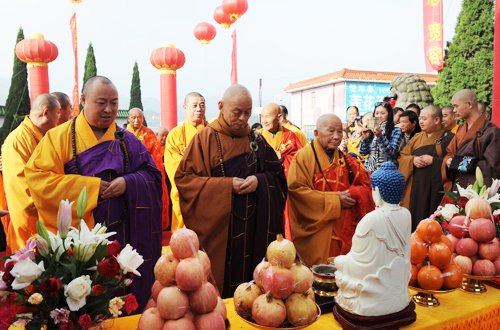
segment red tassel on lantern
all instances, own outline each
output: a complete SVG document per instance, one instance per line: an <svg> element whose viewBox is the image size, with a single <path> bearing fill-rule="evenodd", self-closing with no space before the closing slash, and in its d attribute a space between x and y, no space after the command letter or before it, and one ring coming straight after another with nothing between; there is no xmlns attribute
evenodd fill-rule
<svg viewBox="0 0 500 330"><path fill-rule="evenodd" d="M215 28L212 24L205 22L204 22L197 24L194 30L194 36L203 44L209 44L212 39L216 36L216 30Z"/></svg>

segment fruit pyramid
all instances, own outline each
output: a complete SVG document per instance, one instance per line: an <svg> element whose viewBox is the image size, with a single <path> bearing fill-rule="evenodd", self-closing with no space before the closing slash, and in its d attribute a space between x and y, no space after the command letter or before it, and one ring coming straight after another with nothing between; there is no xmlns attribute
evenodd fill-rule
<svg viewBox="0 0 500 330"><path fill-rule="evenodd" d="M452 259L453 244L447 236L444 236L441 226L438 222L432 219L425 219L420 222L416 230L411 236L411 277L408 285L415 287L419 287L426 290L448 290L458 288L462 282L462 274L460 270L454 263Z"/></svg>
<svg viewBox="0 0 500 330"><path fill-rule="evenodd" d="M313 281L313 275L309 268L297 259L296 250L292 242L285 239L278 233L277 240L268 245L267 254L267 259L258 264L254 271L254 281L239 285L234 294L234 306L237 314L246 318L252 317L255 322L261 325L274 328L283 324L286 320L294 326L303 326L313 323L317 316L317 309L313 292L311 288Z"/></svg>
<svg viewBox="0 0 500 330"><path fill-rule="evenodd" d="M500 275L500 244L496 236L496 229L491 217L491 207L488 201L478 198L476 199L470 199L466 204L465 209L467 216L455 216L450 222L448 228L450 233L448 236L453 245L454 259L455 264L460 268L462 273L467 275L486 276L490 277Z"/></svg>
<svg viewBox="0 0 500 330"><path fill-rule="evenodd" d="M207 254L199 249L199 239L195 232L186 228L177 230L172 236L170 243L172 253L166 253L159 258L155 266L154 271L156 280L152 288L152 296L145 309L139 321L137 330L226 330L225 321L227 317L226 307L215 286L208 281L211 274L211 264Z"/></svg>

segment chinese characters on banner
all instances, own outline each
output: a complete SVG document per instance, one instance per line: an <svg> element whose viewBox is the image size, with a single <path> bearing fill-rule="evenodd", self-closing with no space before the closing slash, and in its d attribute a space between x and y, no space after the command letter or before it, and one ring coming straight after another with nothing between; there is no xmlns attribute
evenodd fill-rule
<svg viewBox="0 0 500 330"><path fill-rule="evenodd" d="M365 113L373 111L375 102L382 101L385 96L390 94L390 83L378 83L360 82L356 82L346 81L346 108L350 106L354 106L358 107L360 115L364 115Z"/></svg>
<svg viewBox="0 0 500 330"><path fill-rule="evenodd" d="M442 0L423 0L424 10L423 9L424 21L424 47L426 68L426 72L432 72L441 70L443 67L443 12L443 7Z"/></svg>
<svg viewBox="0 0 500 330"><path fill-rule="evenodd" d="M78 116L79 112L79 103L78 80L78 67L77 44L77 39L76 16L76 12L72 17L70 21L70 25L72 36L72 43L74 52L75 62L75 86L73 92L73 106L72 117Z"/></svg>

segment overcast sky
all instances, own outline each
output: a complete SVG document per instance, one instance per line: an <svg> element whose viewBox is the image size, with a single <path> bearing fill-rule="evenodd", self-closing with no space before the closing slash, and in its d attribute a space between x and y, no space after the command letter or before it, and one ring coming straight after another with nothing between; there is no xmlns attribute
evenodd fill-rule
<svg viewBox="0 0 500 330"><path fill-rule="evenodd" d="M86 53L89 42L93 43L98 74L106 76L116 84L120 97L120 109L128 109L133 65L136 60L139 66L143 104L148 115L160 112L160 84L159 71L151 65L149 60L151 52L165 43L172 43L186 55L186 65L177 71L179 118L185 117L181 107L185 95L194 90L207 97L207 119L217 115L217 103L230 82L231 33L236 29L238 52L238 81L250 88L254 101L254 106L258 106L258 79L263 78L263 105L273 102L276 96L281 96L285 105L290 106L290 94L281 90L291 83L333 72L345 68L359 70L425 73L423 38L422 0L250 0L248 12L228 30L220 28L213 18L214 10L223 0L84 0L79 4L72 4L65 0L0 0L0 104L5 104L11 80L15 42L18 30L21 26L27 39L32 32L40 32L58 47L59 57L49 65L50 90L71 94L74 86L74 61L69 23L72 13L77 12L80 88L82 83ZM445 42L452 39L458 14L461 8L461 0L443 0ZM215 24L218 36L208 45L201 45L193 34L194 26L204 21Z"/></svg>

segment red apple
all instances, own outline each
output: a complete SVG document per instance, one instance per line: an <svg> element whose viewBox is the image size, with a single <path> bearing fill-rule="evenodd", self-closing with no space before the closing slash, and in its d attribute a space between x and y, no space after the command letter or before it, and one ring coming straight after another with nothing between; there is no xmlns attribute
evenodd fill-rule
<svg viewBox="0 0 500 330"><path fill-rule="evenodd" d="M156 300L150 299L147 304L145 308L144 307L144 311L150 308L157 307L157 305L155 301Z"/></svg>
<svg viewBox="0 0 500 330"><path fill-rule="evenodd" d="M225 330L225 324L223 319L221 315L216 311L212 311L211 313L205 314L197 315L194 322L195 325L197 330Z"/></svg>
<svg viewBox="0 0 500 330"><path fill-rule="evenodd" d="M463 274L470 275L472 272L473 268L473 264L470 258L469 258L465 256L458 255L454 260L455 264L459 267L462 273Z"/></svg>
<svg viewBox="0 0 500 330"><path fill-rule="evenodd" d="M217 291L211 283L207 282L200 286L196 291L188 292L188 296L191 310L196 313L200 314L204 314L212 311L216 308L218 301L218 296Z"/></svg>
<svg viewBox="0 0 500 330"><path fill-rule="evenodd" d="M457 253L463 256L471 257L475 255L477 253L478 249L478 245L476 241L471 238L464 238L460 240L459 240L457 244L456 249Z"/></svg>
<svg viewBox="0 0 500 330"><path fill-rule="evenodd" d="M480 259L475 262L473 268L473 274L479 276L494 276L496 272L496 269L494 264L490 260L486 260Z"/></svg>
<svg viewBox="0 0 500 330"><path fill-rule="evenodd" d="M177 287L171 286L163 289L158 296L157 301L158 309L162 318L167 319L179 319L185 315L189 308L189 300L187 294L183 292Z"/></svg>
<svg viewBox="0 0 500 330"><path fill-rule="evenodd" d="M206 279L204 272L203 267L200 261L196 258L188 258L182 260L177 267L176 272L176 278L177 286L181 289L187 292L194 291L201 287L201 286Z"/></svg>
<svg viewBox="0 0 500 330"><path fill-rule="evenodd" d="M490 219L491 217L491 207L488 201L480 198L475 198L468 201L465 207L465 213L473 220L480 219L478 218L483 218Z"/></svg>
<svg viewBox="0 0 500 330"><path fill-rule="evenodd" d="M500 245L497 239L495 237L492 241L479 244L479 248L478 253L480 257L480 258L489 260L493 261L499 258L500 256Z"/></svg>
<svg viewBox="0 0 500 330"><path fill-rule="evenodd" d="M158 309L154 307L144 311L140 318L137 328L137 330L162 330L163 326L164 326L165 320L161 317Z"/></svg>
<svg viewBox="0 0 500 330"><path fill-rule="evenodd" d="M496 230L495 226L491 220L487 219L477 219L472 222L469 228L469 232L471 237L478 243L491 241L496 235Z"/></svg>
<svg viewBox="0 0 500 330"><path fill-rule="evenodd" d="M194 320L197 314L196 314L190 309L189 309L184 316L184 318L188 318L189 319L193 322L194 322Z"/></svg>
<svg viewBox="0 0 500 330"><path fill-rule="evenodd" d="M198 250L198 256L197 256L200 261L202 265L206 276L208 277L210 273L211 268L211 264L210 260L208 256L205 252L200 250L199 252Z"/></svg>
<svg viewBox="0 0 500 330"><path fill-rule="evenodd" d="M469 226L471 222L469 218L464 216L455 216L450 222L448 228L449 233L453 236L457 238L464 238L469 237Z"/></svg>
<svg viewBox="0 0 500 330"><path fill-rule="evenodd" d="M199 241L198 237L195 232L186 228L182 228L175 231L172 236L170 242L170 247L175 257L179 259L183 259L193 257L195 256L199 249Z"/></svg>
<svg viewBox="0 0 500 330"><path fill-rule="evenodd" d="M177 320L167 320L164 325L162 330L196 330L196 328L194 324L190 319L184 317Z"/></svg>
<svg viewBox="0 0 500 330"><path fill-rule="evenodd" d="M495 267L496 271L495 275L500 275L500 258L499 258L494 261L493 262L493 263Z"/></svg>
<svg viewBox="0 0 500 330"><path fill-rule="evenodd" d="M167 286L162 285L159 281L155 281L152 287L151 293L152 291L152 297L156 303L158 295L162 289L166 287Z"/></svg>
<svg viewBox="0 0 500 330"><path fill-rule="evenodd" d="M477 260L478 260L480 259L478 254L473 255L475 256L470 257L470 258L472 262L473 265Z"/></svg>
<svg viewBox="0 0 500 330"><path fill-rule="evenodd" d="M218 297L218 301L217 305L215 309L215 311L219 312L225 321L227 318L227 310L224 302L221 297Z"/></svg>
<svg viewBox="0 0 500 330"><path fill-rule="evenodd" d="M460 239L451 234L449 234L445 236L451 241L451 242L453 246L452 251L452 252L456 252L456 245L459 240Z"/></svg>
<svg viewBox="0 0 500 330"><path fill-rule="evenodd" d="M179 263L179 261L174 255L170 253L166 253L159 258L155 266L154 270L155 278L159 282L164 286L175 284L176 281L175 278L176 269Z"/></svg>

